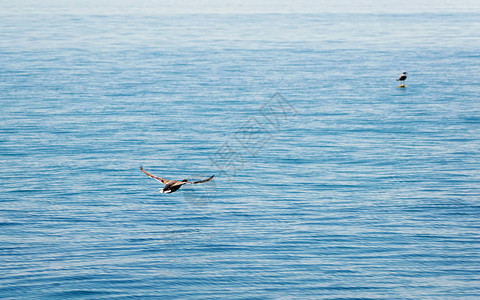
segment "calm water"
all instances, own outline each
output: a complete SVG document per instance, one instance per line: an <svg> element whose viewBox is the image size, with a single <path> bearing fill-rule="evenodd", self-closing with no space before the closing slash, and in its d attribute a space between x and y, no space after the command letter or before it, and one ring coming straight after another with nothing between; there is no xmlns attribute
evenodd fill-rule
<svg viewBox="0 0 480 300"><path fill-rule="evenodd" d="M0 299L476 299L480 294L480 66L480 13L342 14L170 15L29 12L3 15L0 21L0 200ZM137 169L142 164L152 173L172 179L195 178L216 174L213 182L165 195L157 193L160 186ZM395 80L402 71L410 72L406 89L399 89Z"/></svg>

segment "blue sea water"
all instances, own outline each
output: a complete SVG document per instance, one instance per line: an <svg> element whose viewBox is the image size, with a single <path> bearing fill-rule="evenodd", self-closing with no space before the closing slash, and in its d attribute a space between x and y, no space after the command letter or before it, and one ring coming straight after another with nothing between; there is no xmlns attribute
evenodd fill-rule
<svg viewBox="0 0 480 300"><path fill-rule="evenodd" d="M0 299L477 299L480 295L480 53L480 11L447 13L183 14L111 14L28 11L2 15L0 22ZM142 163L148 172L171 179L198 178L215 174L214 180L203 185L186 186L173 194L158 194L159 184L138 171ZM402 71L408 71L407 88L401 90L395 80Z"/></svg>

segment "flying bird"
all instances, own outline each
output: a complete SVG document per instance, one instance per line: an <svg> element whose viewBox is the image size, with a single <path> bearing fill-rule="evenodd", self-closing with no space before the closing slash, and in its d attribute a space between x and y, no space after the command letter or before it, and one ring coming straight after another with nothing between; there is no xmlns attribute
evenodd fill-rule
<svg viewBox="0 0 480 300"><path fill-rule="evenodd" d="M161 193L172 193L176 191L182 186L186 184L197 184L207 182L211 180L215 176L213 175L206 179L198 181L193 182L186 179L181 180L183 181L171 180L165 179L154 175L147 172L143 169L143 166L140 166L140 170L148 176L160 182L165 185L165 187L159 189L160 194Z"/></svg>
<svg viewBox="0 0 480 300"><path fill-rule="evenodd" d="M405 72L401 72L403 73L398 77L397 81L400 81L404 82L407 78L407 72L403 71Z"/></svg>

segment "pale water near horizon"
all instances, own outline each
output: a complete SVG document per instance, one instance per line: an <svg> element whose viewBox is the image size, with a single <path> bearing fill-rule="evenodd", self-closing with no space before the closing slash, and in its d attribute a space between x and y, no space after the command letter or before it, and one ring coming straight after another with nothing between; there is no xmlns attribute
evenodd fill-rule
<svg viewBox="0 0 480 300"><path fill-rule="evenodd" d="M480 152L480 52L480 12L465 13L365 14L235 14L117 15L38 13L3 15L0 21L0 155L2 186L0 193L0 299L477 299L480 294ZM209 184L183 188L170 195L158 194L159 184L138 171L140 164L154 174L171 179L199 178L216 174ZM395 80L402 71L408 71L407 89L399 89Z"/></svg>

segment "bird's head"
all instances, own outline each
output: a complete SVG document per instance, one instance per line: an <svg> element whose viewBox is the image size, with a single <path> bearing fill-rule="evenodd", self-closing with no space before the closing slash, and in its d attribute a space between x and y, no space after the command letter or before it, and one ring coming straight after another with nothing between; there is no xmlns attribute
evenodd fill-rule
<svg viewBox="0 0 480 300"><path fill-rule="evenodd" d="M164 193L164 189L163 188L159 188L159 192L162 193Z"/></svg>
<svg viewBox="0 0 480 300"><path fill-rule="evenodd" d="M180 182L188 182L188 180L186 179L184 179Z"/></svg>
<svg viewBox="0 0 480 300"><path fill-rule="evenodd" d="M403 74L407 74L407 72L405 71L403 72L401 73Z"/></svg>

